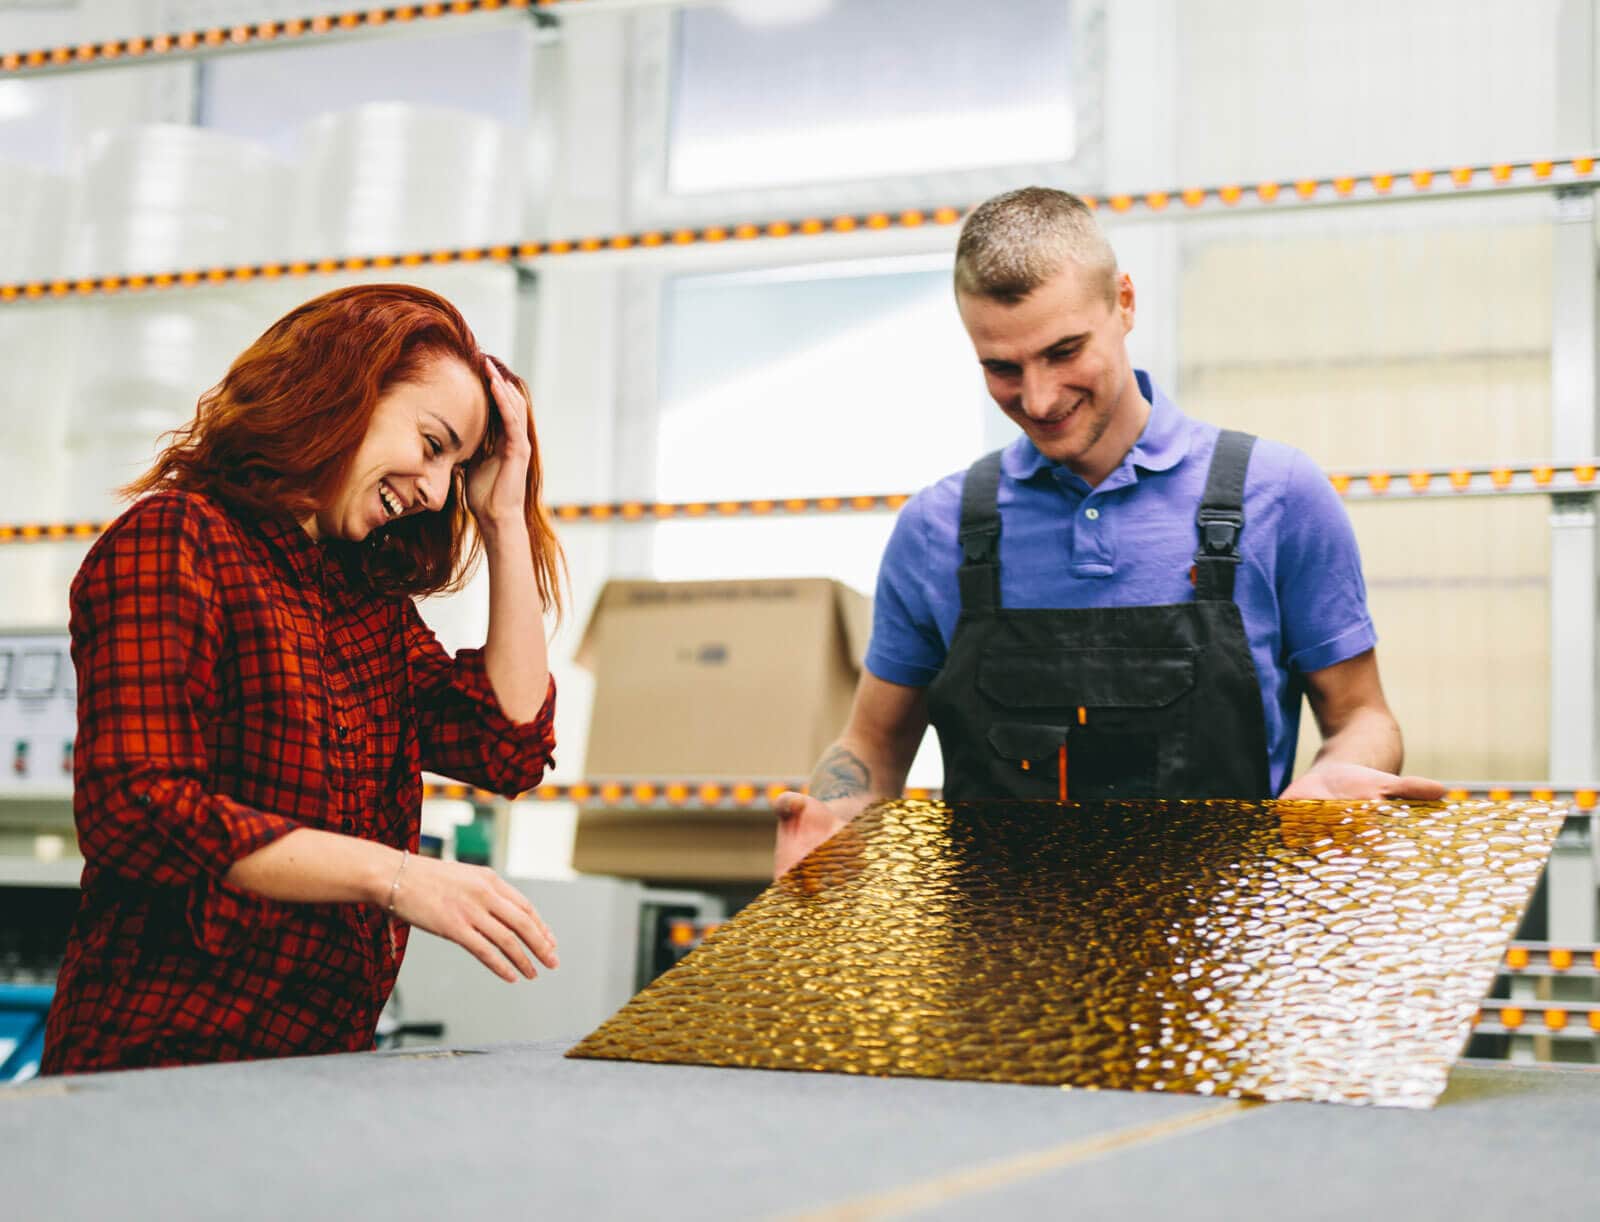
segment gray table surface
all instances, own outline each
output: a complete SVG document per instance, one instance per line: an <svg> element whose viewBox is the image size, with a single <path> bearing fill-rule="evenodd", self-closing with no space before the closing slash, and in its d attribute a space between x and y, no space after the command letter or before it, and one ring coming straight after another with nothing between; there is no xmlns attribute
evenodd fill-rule
<svg viewBox="0 0 1600 1222"><path fill-rule="evenodd" d="M893 1217L1258 1218L1535 1219L1539 1222L1600 1219L1600 1072L1459 1065L1441 1105L1427 1112L1306 1104L1246 1105L1198 1097L567 1060L564 1041L444 1051L410 1051L51 1079L0 1089L0 1216L7 1218L377 1218L469 1217L612 1218Z"/></svg>

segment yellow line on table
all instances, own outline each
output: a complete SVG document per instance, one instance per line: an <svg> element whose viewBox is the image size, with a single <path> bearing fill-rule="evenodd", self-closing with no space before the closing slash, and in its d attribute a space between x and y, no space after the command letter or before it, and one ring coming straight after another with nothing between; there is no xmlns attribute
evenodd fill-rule
<svg viewBox="0 0 1600 1222"><path fill-rule="evenodd" d="M32 1098L62 1096L68 1095L79 1088L71 1084L57 1079L34 1079L21 1084L0 1087L0 1103Z"/></svg>
<svg viewBox="0 0 1600 1222"><path fill-rule="evenodd" d="M949 1202L957 1197L1004 1187L1041 1174L1184 1133L1227 1122L1262 1104L1255 1101L1229 1101L1206 1111L1124 1129L1085 1139L1077 1139L1054 1147L999 1160L925 1181L820 1209L785 1216L787 1222L862 1222L869 1219L883 1219Z"/></svg>

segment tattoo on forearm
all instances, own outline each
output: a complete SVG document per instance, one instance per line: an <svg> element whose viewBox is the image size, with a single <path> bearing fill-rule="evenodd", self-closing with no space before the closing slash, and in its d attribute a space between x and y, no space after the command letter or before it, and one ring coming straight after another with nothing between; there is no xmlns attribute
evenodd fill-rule
<svg viewBox="0 0 1600 1222"><path fill-rule="evenodd" d="M870 769L861 759L843 747L835 746L828 751L817 764L809 782L811 795L821 801L826 801L869 793Z"/></svg>

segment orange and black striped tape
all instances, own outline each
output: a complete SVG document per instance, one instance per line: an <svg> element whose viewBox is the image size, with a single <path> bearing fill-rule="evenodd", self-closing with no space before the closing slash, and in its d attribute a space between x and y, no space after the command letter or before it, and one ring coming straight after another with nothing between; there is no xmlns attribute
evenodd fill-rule
<svg viewBox="0 0 1600 1222"><path fill-rule="evenodd" d="M1597 459L1574 463L1508 464L1476 467L1422 468L1360 472L1331 471L1328 476L1336 491L1348 500L1382 499L1401 500L1412 497L1547 493L1596 491Z"/></svg>
<svg viewBox="0 0 1600 1222"><path fill-rule="evenodd" d="M525 799L641 808L752 808L769 806L779 793L805 790L805 779L612 779L541 785L521 796ZM1500 802L1529 801L1569 804L1576 812L1592 812L1600 802L1600 787L1581 788L1485 786L1471 787L1450 787L1445 800L1453 802L1480 800ZM424 787L426 797L477 800L494 799L497 795L462 784L431 783ZM942 797L939 788L913 787L903 790L905 799L935 801Z"/></svg>
<svg viewBox="0 0 1600 1222"><path fill-rule="evenodd" d="M1423 497L1451 498L1490 495L1524 495L1598 491L1599 459L1577 463L1549 463L1441 468L1413 468L1357 472L1333 471L1327 475L1338 495L1348 500L1402 500ZM560 521L617 521L626 522L851 512L898 511L911 496L907 492L878 494L673 502L632 501L552 505L551 513Z"/></svg>
<svg viewBox="0 0 1600 1222"><path fill-rule="evenodd" d="M1477 1015L1476 1031L1489 1034L1569 1034L1587 1038L1600 1034L1600 1004L1574 1002L1506 1001L1490 999L1481 1005Z"/></svg>
<svg viewBox="0 0 1600 1222"><path fill-rule="evenodd" d="M964 216L966 207L944 206L835 216L746 222L539 241L519 241L469 247L291 260L244 265L178 269L123 275L68 277L0 284L0 303L21 303L96 294L134 293L314 275L467 263L531 262L555 257L692 247L730 242L955 226ZM1404 175L1378 173L1280 183L1263 182L1250 188L1224 186L1084 197L1093 207L1117 214L1163 214L1176 199L1187 209L1291 204L1320 205L1329 202L1418 198L1448 191L1491 191L1546 189L1577 184L1595 186L1595 157L1588 155L1571 158L1417 171Z"/></svg>
<svg viewBox="0 0 1600 1222"><path fill-rule="evenodd" d="M0 75L40 73L55 70L127 64L223 50L268 48L295 44L307 38L377 29L455 16L543 8L575 3L579 0L445 0L441 2L376 6L308 17L237 23L123 38L81 41L76 43L0 53Z"/></svg>
<svg viewBox="0 0 1600 1222"><path fill-rule="evenodd" d="M1577 464L1504 465L1442 469L1403 469L1352 474L1335 471L1328 476L1336 491L1347 500L1402 500L1497 495L1526 495L1600 491L1600 459ZM909 493L871 494L677 502L632 501L554 504L549 509L559 522L632 524L738 518L897 511L911 498ZM107 527L102 521L0 524L0 544L53 542L93 539Z"/></svg>
<svg viewBox="0 0 1600 1222"><path fill-rule="evenodd" d="M564 256L670 248L756 239L920 227L925 224L955 225L965 213L952 207L929 211L909 210L895 214L875 213L821 220L780 221L550 240L509 242L482 246L294 260L120 275L69 277L0 284L0 303L20 303L95 295L106 295L268 281L307 276L463 264L524 262Z"/></svg>
<svg viewBox="0 0 1600 1222"><path fill-rule="evenodd" d="M1510 974L1534 976L1587 976L1600 975L1600 946L1589 944L1562 944L1542 942L1514 942L1508 949L1505 959L1505 967Z"/></svg>

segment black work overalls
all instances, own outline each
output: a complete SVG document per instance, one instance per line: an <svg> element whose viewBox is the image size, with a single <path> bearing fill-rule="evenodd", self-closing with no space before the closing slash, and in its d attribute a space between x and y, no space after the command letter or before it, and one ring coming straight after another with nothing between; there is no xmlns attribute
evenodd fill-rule
<svg viewBox="0 0 1600 1222"><path fill-rule="evenodd" d="M944 666L928 689L929 713L942 745L945 801L1009 798L1057 801L1066 798L1270 798L1266 734L1261 692L1233 589L1243 520L1243 488L1254 436L1225 430L1219 437L1199 510L1194 602L1167 605L1077 609L1007 609L1000 606L1000 451L987 455L969 468L963 492L959 538L964 558L958 571L962 608Z"/></svg>

